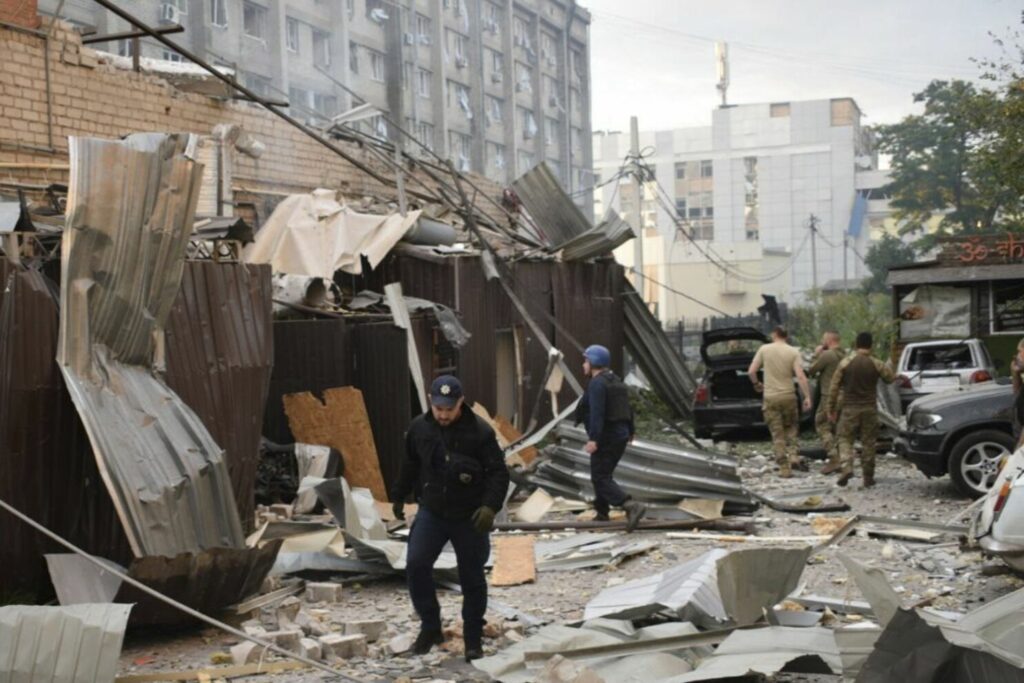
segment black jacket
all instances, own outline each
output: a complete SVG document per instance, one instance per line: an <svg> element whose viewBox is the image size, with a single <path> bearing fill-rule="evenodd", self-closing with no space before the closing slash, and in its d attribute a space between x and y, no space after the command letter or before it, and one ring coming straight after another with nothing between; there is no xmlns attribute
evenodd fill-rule
<svg viewBox="0 0 1024 683"><path fill-rule="evenodd" d="M509 474L492 428L478 418L468 407L464 407L460 418L448 428L442 428L428 411L413 420L406 435L406 451L399 477L391 492L393 501L406 500L410 493L414 493L417 502L435 514L451 519L467 519L479 507L486 506L497 512L503 505L509 484Z"/></svg>

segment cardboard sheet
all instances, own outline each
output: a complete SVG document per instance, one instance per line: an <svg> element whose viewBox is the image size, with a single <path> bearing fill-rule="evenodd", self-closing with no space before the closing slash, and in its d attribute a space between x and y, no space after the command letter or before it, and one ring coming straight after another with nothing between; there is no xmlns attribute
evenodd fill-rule
<svg viewBox="0 0 1024 683"><path fill-rule="evenodd" d="M493 539L495 561L491 577L491 584L495 586L511 586L534 582L536 578L535 549L535 535L523 535L521 536L498 536Z"/></svg>

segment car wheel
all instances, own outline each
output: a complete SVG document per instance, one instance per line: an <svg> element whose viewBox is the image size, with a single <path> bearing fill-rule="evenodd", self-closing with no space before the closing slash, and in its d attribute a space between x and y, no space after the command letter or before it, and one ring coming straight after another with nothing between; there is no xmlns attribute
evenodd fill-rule
<svg viewBox="0 0 1024 683"><path fill-rule="evenodd" d="M951 450L948 465L950 476L957 489L966 496L977 498L986 493L996 481L1001 461L1012 453L1016 443L1010 434L996 430L980 430L962 437Z"/></svg>

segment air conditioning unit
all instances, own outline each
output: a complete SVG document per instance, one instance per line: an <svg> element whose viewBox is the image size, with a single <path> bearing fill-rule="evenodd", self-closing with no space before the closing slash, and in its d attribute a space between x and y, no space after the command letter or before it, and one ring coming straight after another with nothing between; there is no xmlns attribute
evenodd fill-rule
<svg viewBox="0 0 1024 683"><path fill-rule="evenodd" d="M403 41L405 45L413 46L415 42L415 38L413 34L408 32L403 34Z"/></svg>
<svg viewBox="0 0 1024 683"><path fill-rule="evenodd" d="M379 23L383 23L389 19L389 16L385 10L381 8L374 8L370 13L369 18L375 22Z"/></svg>
<svg viewBox="0 0 1024 683"><path fill-rule="evenodd" d="M162 3L161 6L160 19L160 23L165 24L176 24L180 23L180 11L176 5L169 3Z"/></svg>
<svg viewBox="0 0 1024 683"><path fill-rule="evenodd" d="M462 69L468 67L468 59L462 56L456 56L455 63L456 67Z"/></svg>
<svg viewBox="0 0 1024 683"><path fill-rule="evenodd" d="M503 75L502 72L496 72L492 72L491 77L492 82L496 84L502 83L503 79Z"/></svg>
<svg viewBox="0 0 1024 683"><path fill-rule="evenodd" d="M419 34L419 41L421 45L428 46L432 44L432 40L430 34Z"/></svg>

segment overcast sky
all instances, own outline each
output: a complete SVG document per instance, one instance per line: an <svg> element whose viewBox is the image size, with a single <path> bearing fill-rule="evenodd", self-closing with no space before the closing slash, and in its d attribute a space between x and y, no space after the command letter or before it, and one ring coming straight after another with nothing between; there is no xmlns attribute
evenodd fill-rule
<svg viewBox="0 0 1024 683"><path fill-rule="evenodd" d="M629 117L637 114L642 131L710 124L711 109L718 104L713 40L729 41L731 76L729 104L852 96L857 100L869 124L890 123L915 110L911 95L935 78L976 78L980 69L969 60L1000 54L988 32L1004 36L1019 27L1024 1L1012 0L580 0L580 4L591 11L593 130L629 130Z"/></svg>

